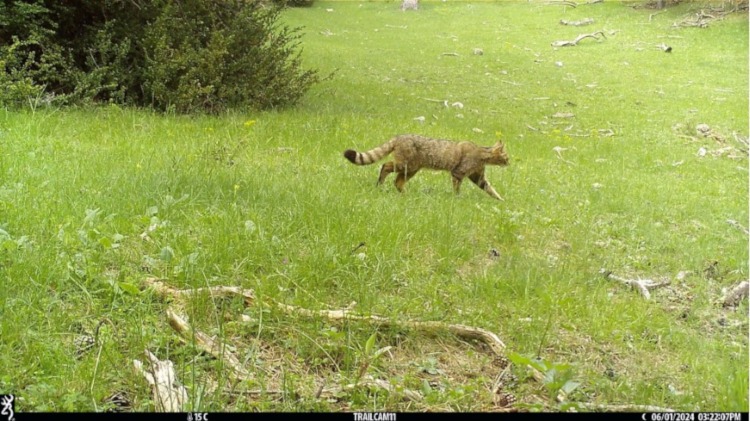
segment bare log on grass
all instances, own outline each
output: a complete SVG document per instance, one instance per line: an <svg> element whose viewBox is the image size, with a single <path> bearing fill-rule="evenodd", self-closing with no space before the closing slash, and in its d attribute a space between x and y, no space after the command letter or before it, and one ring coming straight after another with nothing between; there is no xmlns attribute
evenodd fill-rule
<svg viewBox="0 0 750 421"><path fill-rule="evenodd" d="M274 303L276 307L290 314L295 314L313 318L325 318L332 321L340 321L349 320L362 321L386 327L395 327L408 328L430 332L447 331L457 336L469 339L479 340L487 344L497 356L504 356L505 345L496 334L483 329L464 325L454 324L447 324L442 322L432 321L396 320L376 315L371 315L367 316L353 313L347 310L311 310L280 303Z"/></svg>
<svg viewBox="0 0 750 421"><path fill-rule="evenodd" d="M731 219L727 219L727 223L743 232L747 235L750 235L750 231L745 227L743 225L736 221Z"/></svg>
<svg viewBox="0 0 750 421"><path fill-rule="evenodd" d="M163 282L156 278L148 278L143 281L147 286L151 287L158 294L162 296L170 296L174 298L181 298L200 295L206 293L214 298L223 297L230 297L238 295L243 297L246 305L251 305L255 300L254 290L233 286L219 286L204 288L199 288L178 290L167 285Z"/></svg>
<svg viewBox="0 0 750 421"><path fill-rule="evenodd" d="M216 341L203 332L193 328L183 319L170 309L167 309L167 315L170 326L182 336L188 343L194 339L196 345L216 358L222 360L225 364L231 368L239 379L245 379L250 378L250 374L242 367L242 365L235 355L224 345Z"/></svg>
<svg viewBox="0 0 750 421"><path fill-rule="evenodd" d="M634 280L622 278L613 274L611 271L605 269L601 269L600 272L606 279L617 281L636 289L647 299L650 299L650 294L649 290L669 285L669 281L658 282L648 279L638 279Z"/></svg>
<svg viewBox="0 0 750 421"><path fill-rule="evenodd" d="M668 10L662 10L662 11L654 13L649 15L649 22L651 22L653 18L653 17L666 12Z"/></svg>
<svg viewBox="0 0 750 421"><path fill-rule="evenodd" d="M174 368L174 364L168 360L160 360L146 348L145 353L147 362L151 364L149 368L144 368L143 362L136 360L133 361L135 369L146 378L147 382L152 386L153 397L156 412L184 412L188 397L186 389L178 382Z"/></svg>
<svg viewBox="0 0 750 421"><path fill-rule="evenodd" d="M449 324L433 321L393 320L385 317L374 315L367 316L354 313L349 309L339 310L311 310L275 302L272 305L290 314L296 314L311 317L322 317L333 321L352 320L364 321L385 326L394 326L410 328L425 331L448 331L459 337L479 340L487 344L497 356L503 356L505 345L495 333L479 328L456 324ZM242 288L221 286L208 288L199 288L192 290L179 290L172 288L155 278L147 278L144 282L153 288L159 295L168 295L179 298L205 292L225 295L240 295L244 298L247 305L253 304L255 300L254 291ZM172 311L167 310L171 326L187 338L192 338L189 334L191 329L189 325ZM196 330L196 338L203 349L216 356L215 352L222 350L208 336ZM229 356L235 360L229 361L229 365L244 372L234 356ZM247 321L247 315L242 319ZM220 355L230 355L225 353Z"/></svg>
<svg viewBox="0 0 750 421"><path fill-rule="evenodd" d="M673 23L673 27L693 27L704 28L708 27L709 23L714 20L723 18L721 15L717 16L707 13L702 9L701 11L684 19L681 21Z"/></svg>
<svg viewBox="0 0 750 421"><path fill-rule="evenodd" d="M607 39L603 31L598 31L593 33L587 34L581 34L577 36L574 40L570 41L555 41L551 43L551 47L560 47L575 46L582 40L588 38L593 38L598 40L601 38Z"/></svg>
<svg viewBox="0 0 750 421"><path fill-rule="evenodd" d="M573 8L577 7L578 4L574 2L566 0L560 0L562 1L558 1L548 2L547 5L559 5L573 7Z"/></svg>
<svg viewBox="0 0 750 421"><path fill-rule="evenodd" d="M747 297L750 293L750 283L747 281L742 281L728 291L722 301L724 307L732 307L737 305L742 299Z"/></svg>
<svg viewBox="0 0 750 421"><path fill-rule="evenodd" d="M578 21L574 21L560 20L560 24L570 26L583 26L588 25L594 23L594 19L590 18L586 18Z"/></svg>

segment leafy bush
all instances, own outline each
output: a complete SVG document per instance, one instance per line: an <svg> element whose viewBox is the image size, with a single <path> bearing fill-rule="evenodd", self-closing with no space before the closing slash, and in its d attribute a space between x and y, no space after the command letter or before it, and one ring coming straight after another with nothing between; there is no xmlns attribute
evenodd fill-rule
<svg viewBox="0 0 750 421"><path fill-rule="evenodd" d="M90 100L152 106L161 110L173 109L179 112L207 111L214 112L233 107L273 108L294 105L318 78L316 71L302 69L298 47L299 31L277 23L281 8L266 5L259 0L219 0L208 2L201 0L136 0L125 2L117 0L80 0L68 2L49 0L0 2L0 52L4 71L0 72L0 103L13 104L45 92L60 103L77 103Z"/></svg>
<svg viewBox="0 0 750 421"><path fill-rule="evenodd" d="M281 6L296 7L310 7L314 4L314 0L273 0L276 4Z"/></svg>

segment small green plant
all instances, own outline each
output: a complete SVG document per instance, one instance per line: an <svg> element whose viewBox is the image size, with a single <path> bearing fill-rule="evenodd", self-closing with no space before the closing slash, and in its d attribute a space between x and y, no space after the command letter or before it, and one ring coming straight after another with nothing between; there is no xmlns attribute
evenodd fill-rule
<svg viewBox="0 0 750 421"><path fill-rule="evenodd" d="M371 365L381 356L392 348L390 345L379 349L375 349L377 335L377 331L368 338L360 355L360 366L355 380L355 384L359 383L366 373Z"/></svg>
<svg viewBox="0 0 750 421"><path fill-rule="evenodd" d="M541 381L548 393L548 397L554 401L562 401L580 386L581 382L573 380L575 375L571 365L564 363L555 363L539 358L531 358L512 352L507 356L513 363L521 367L527 367L541 374Z"/></svg>

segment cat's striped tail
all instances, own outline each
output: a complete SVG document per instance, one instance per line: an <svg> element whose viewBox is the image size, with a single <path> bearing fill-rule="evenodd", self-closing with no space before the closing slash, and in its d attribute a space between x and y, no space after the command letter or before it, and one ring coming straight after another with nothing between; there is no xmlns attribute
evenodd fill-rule
<svg viewBox="0 0 750 421"><path fill-rule="evenodd" d="M392 152L395 146L396 138L394 138L386 143L366 152L361 153L350 149L344 152L344 157L354 164L359 165L368 165L378 161Z"/></svg>

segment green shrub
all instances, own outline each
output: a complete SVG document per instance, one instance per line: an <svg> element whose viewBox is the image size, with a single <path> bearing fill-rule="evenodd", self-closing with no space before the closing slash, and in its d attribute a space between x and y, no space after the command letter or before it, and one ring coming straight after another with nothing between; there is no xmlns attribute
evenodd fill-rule
<svg viewBox="0 0 750 421"><path fill-rule="evenodd" d="M0 5L0 52L4 71L0 76L0 104L17 104L29 96L46 93L59 103L80 103L86 101L109 101L118 103L150 106L162 110L173 109L180 112L208 111L214 112L234 107L270 108L294 105L318 79L316 71L301 69L298 30L277 24L281 8L264 5L261 1L219 0L208 2L200 0L136 0L125 2L114 0L82 0L67 2L37 0L24 2L10 1Z"/></svg>
<svg viewBox="0 0 750 421"><path fill-rule="evenodd" d="M314 0L273 0L276 4L281 6L296 7L310 7L314 4Z"/></svg>

